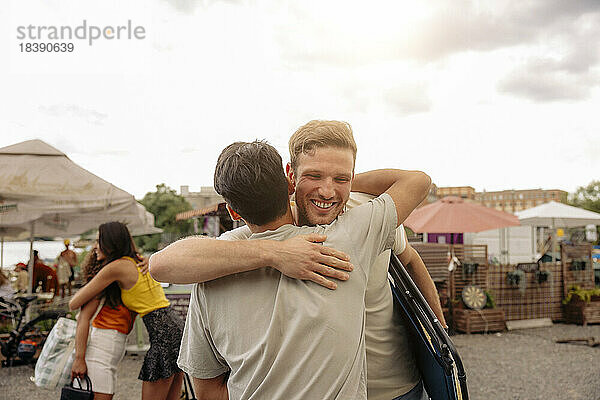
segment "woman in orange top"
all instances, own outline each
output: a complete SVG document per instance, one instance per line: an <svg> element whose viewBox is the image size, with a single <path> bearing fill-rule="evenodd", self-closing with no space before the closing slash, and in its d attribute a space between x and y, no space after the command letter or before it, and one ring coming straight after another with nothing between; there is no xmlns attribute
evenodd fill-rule
<svg viewBox="0 0 600 400"><path fill-rule="evenodd" d="M146 354L143 365L138 378L142 380L142 399L161 399L176 400L180 397L183 378L182 372L176 364L183 331L183 322L170 306L162 288L149 274L142 274L136 264L140 260L127 227L118 221L100 225L97 250L98 258L104 266L92 280L75 294L69 305L73 311L93 299L109 286L116 285L120 288L121 298L124 306L140 315L147 329L150 340L150 348Z"/></svg>
<svg viewBox="0 0 600 400"><path fill-rule="evenodd" d="M111 400L116 388L117 368L125 353L127 335L131 331L135 315L122 304L119 286L110 286L103 291L101 296L104 300L104 304L92 321L91 320L100 304L100 298L93 299L83 306L77 320L75 347L75 355L72 367L71 378L88 375L91 381L95 400ZM103 265L98 259L97 243L88 256L83 267L83 271L88 282L102 269ZM92 326L90 331L90 321Z"/></svg>

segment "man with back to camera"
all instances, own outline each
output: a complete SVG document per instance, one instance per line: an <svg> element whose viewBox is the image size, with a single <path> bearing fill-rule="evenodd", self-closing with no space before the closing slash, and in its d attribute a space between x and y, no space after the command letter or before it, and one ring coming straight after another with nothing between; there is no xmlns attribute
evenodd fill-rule
<svg viewBox="0 0 600 400"><path fill-rule="evenodd" d="M291 163L287 165L288 177L296 191L296 205L299 225L327 224L331 222L342 212L350 194L351 181L346 178L354 173L343 169L329 153L329 149L347 149L355 159L356 147L349 124L337 121L310 121L295 132L290 139L289 146ZM379 400L420 398L422 387L419 383L420 377L408 343L406 328L398 315L394 315L392 296L387 279L387 267L389 260L389 251L378 257L370 271L368 286L365 297L366 309L366 326L365 335L367 355L369 399ZM440 320L445 325L436 289L418 253L407 243L403 227L397 228L394 250L408 270ZM164 280L175 279L183 283L202 281L225 275L224 270L212 270L216 275L211 276L209 271L198 268L188 269L185 276L177 267L175 260L171 260L172 274L165 271ZM325 260L315 265L314 271L326 276L344 279L343 273L334 271L324 265L343 267L343 262ZM221 235L229 239L245 239L251 234L246 226ZM180 259L181 267L198 266L196 261L199 254L190 249L188 260ZM336 284L308 270L313 274L311 280L331 288ZM361 197L363 203L365 195L361 193L353 193L349 202L356 204ZM234 268L227 273L233 273L238 271ZM357 174L357 179L365 175ZM361 188L353 187L355 191Z"/></svg>
<svg viewBox="0 0 600 400"><path fill-rule="evenodd" d="M261 142L230 145L220 156L215 175L215 188L226 199L228 206L244 218L253 234L248 241L230 242L197 238L180 241L153 255L150 261L151 272L160 279L164 265L175 252L186 258L186 246L204 249L205 257L197 262L201 265L214 265L226 274L230 258L236 258L247 264L246 272L229 276L199 285L193 293L186 325L186 333L180 354L181 367L197 379L199 393L219 393L237 398L366 398L364 342L364 294L369 268L376 255L393 243L395 228L425 196L431 180L423 173L395 170L374 171L363 183L354 183L368 193L387 191L382 196L341 216L329 226L297 227L292 225L293 220L287 196L288 186L279 157L273 148ZM258 268L269 257L268 264L278 266L280 259L268 250L276 248L268 238L289 242L294 234L326 234L325 244L334 246L351 255L355 268L352 278L332 291L308 281L291 279L271 268ZM336 148L340 162L352 170L354 161L351 153ZM308 240L322 241L325 236L309 235ZM228 371L227 388L223 379Z"/></svg>

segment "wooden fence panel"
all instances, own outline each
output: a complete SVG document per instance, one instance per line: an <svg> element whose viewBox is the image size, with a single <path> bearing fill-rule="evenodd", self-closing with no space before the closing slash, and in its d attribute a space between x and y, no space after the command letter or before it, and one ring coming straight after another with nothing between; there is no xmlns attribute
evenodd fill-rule
<svg viewBox="0 0 600 400"><path fill-rule="evenodd" d="M488 274L489 280L488 289L495 298L496 306L503 309L507 320L514 320L540 318L550 318L555 321L564 320L562 303L563 295L563 286L562 269L560 264L547 263L541 265L541 269L551 272L547 282L538 283L534 272L525 272L524 275L527 283L525 291L521 292L518 287L509 285L507 279L507 273L516 268L508 265L490 266Z"/></svg>
<svg viewBox="0 0 600 400"><path fill-rule="evenodd" d="M428 271L435 283L448 281L448 267L450 246L446 244L424 243L411 243L411 246L418 252L427 268Z"/></svg>

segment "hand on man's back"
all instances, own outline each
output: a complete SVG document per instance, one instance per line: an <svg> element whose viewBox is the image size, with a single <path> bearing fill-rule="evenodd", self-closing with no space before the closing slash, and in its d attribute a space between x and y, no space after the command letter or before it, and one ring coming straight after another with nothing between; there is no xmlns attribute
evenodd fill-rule
<svg viewBox="0 0 600 400"><path fill-rule="evenodd" d="M326 235L312 234L300 235L290 239L280 242L277 253L274 255L275 261L273 267L285 275L292 278L311 281L332 290L337 288L337 283L325 278L326 277L342 280L349 280L349 274L345 271L352 271L353 267L349 260L349 256L342 252L322 245L326 239Z"/></svg>

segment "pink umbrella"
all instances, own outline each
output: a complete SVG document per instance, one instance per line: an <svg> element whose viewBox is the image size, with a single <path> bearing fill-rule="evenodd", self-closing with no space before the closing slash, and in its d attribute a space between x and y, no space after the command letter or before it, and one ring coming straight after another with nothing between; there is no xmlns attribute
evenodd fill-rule
<svg viewBox="0 0 600 400"><path fill-rule="evenodd" d="M464 202L462 198L454 196L447 196L433 203L414 210L405 221L404 225L416 232L420 233L424 232L433 233L453 233L476 232L484 231L488 230L520 225L518 218L514 215L475 203Z"/></svg>

